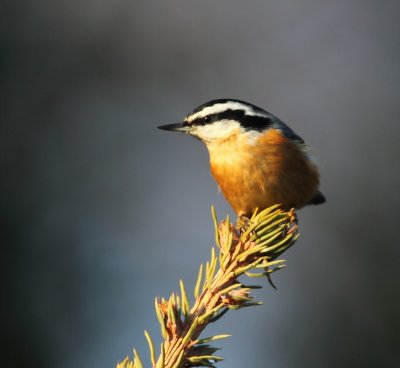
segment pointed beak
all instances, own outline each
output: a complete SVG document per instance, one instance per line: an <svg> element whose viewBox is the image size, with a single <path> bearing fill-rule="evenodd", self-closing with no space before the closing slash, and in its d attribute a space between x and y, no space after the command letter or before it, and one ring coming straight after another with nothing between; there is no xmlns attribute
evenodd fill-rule
<svg viewBox="0 0 400 368"><path fill-rule="evenodd" d="M190 126L183 123L177 123L175 124L170 124L166 125L158 126L158 129L169 131L180 132L186 133L190 130Z"/></svg>

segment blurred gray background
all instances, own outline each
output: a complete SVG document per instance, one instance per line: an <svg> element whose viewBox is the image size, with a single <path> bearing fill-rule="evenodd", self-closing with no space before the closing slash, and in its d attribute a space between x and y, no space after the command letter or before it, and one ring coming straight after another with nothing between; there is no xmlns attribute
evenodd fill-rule
<svg viewBox="0 0 400 368"><path fill-rule="evenodd" d="M231 212L209 173L207 151L197 140L156 130L157 125L178 122L196 106L214 98L230 97L247 100L276 114L307 141L322 170L322 189L329 201L323 206L306 208L299 213L302 238L285 256L289 266L274 277L278 291L266 287L255 294L265 305L230 313L204 334L229 333L234 336L218 343L226 360L218 367L393 367L399 364L399 277L398 210L400 203L399 141L400 85L400 4L397 0L279 1L200 0L92 1L15 0L2 2L0 15L1 69L1 199L2 243L1 366L48 368L113 367L136 347L146 360L148 353L142 330L149 330L158 347L160 336L152 299L179 289L178 278L183 278L192 290L199 263L207 261L214 236L209 206L214 203L221 218Z"/></svg>

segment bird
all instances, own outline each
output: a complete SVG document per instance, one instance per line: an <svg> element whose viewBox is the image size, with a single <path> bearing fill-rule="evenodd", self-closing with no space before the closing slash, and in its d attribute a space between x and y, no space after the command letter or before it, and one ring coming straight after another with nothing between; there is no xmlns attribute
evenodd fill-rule
<svg viewBox="0 0 400 368"><path fill-rule="evenodd" d="M204 143L209 153L211 173L227 201L231 206L238 217L250 218L256 209L263 209L279 203L283 210L298 209L311 204L321 204L327 201L319 189L320 177L318 168L303 139L299 136L286 124L274 115L263 109L245 101L234 99L216 99L201 105L188 114L180 123L162 125L157 128L168 131L180 132L193 136Z"/></svg>

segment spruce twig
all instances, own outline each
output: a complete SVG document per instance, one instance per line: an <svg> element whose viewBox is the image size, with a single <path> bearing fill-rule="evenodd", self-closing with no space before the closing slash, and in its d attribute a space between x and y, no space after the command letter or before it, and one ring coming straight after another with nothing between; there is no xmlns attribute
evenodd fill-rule
<svg viewBox="0 0 400 368"><path fill-rule="evenodd" d="M155 368L175 368L201 366L206 367L215 367L215 363L223 359L214 353L219 349L212 346L208 343L230 336L228 335L218 335L200 339L200 335L208 324L215 322L229 310L258 305L262 303L254 301L251 295L251 290L260 287L241 284L238 278L243 275L250 277L266 277L285 266L285 260L274 260L295 243L299 235L296 216L294 210L284 211L275 205L253 215L250 219L239 219L236 226L230 222L229 217L219 223L213 207L212 212L215 229L216 248L212 248L210 261L205 266L201 265L194 291L195 302L191 307L183 280L180 280L180 296L172 293L169 299L156 298L155 303L156 314L161 327L163 341L158 359L155 358L155 349L150 335L145 330L145 335L149 345L151 366ZM135 349L133 361L127 358L118 364L116 368L140 368L144 365ZM260 268L263 272L253 273Z"/></svg>

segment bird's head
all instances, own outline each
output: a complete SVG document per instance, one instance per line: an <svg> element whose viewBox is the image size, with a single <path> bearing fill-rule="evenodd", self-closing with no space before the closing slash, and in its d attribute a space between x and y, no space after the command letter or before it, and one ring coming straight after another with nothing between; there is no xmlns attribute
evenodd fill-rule
<svg viewBox="0 0 400 368"><path fill-rule="evenodd" d="M217 99L206 103L198 107L188 114L181 123L159 126L158 128L164 130L182 132L193 136L201 140L207 145L215 143L219 143L246 134L249 139L253 139L268 129L273 128L281 130L285 134L301 140L289 127L273 115L266 111L249 103L243 101L232 99Z"/></svg>

